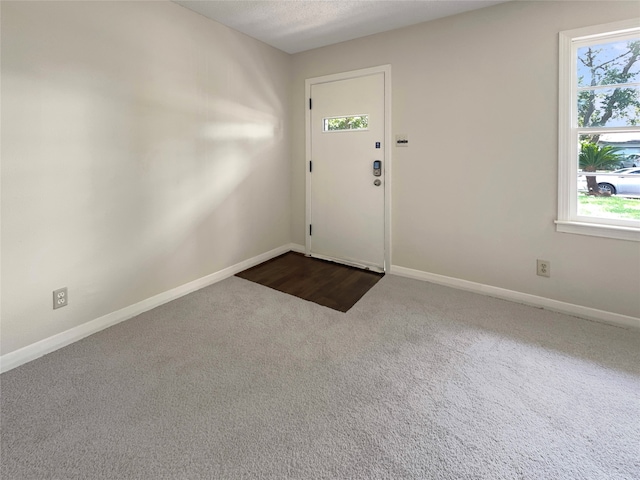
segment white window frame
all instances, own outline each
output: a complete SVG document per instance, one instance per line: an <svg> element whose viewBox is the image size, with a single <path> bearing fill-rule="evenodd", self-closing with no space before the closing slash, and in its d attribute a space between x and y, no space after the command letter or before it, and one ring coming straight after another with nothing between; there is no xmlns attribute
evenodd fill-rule
<svg viewBox="0 0 640 480"><path fill-rule="evenodd" d="M595 128L585 129L577 128L577 50L581 47L598 43L637 37L640 32L640 17L631 20L560 32L559 37L559 164L558 187L558 218L556 222L556 231L561 232L635 241L640 242L640 222L635 220L613 219L579 216L577 212L578 193L577 182L578 133L586 129L590 133L615 133L638 130L640 127Z"/></svg>

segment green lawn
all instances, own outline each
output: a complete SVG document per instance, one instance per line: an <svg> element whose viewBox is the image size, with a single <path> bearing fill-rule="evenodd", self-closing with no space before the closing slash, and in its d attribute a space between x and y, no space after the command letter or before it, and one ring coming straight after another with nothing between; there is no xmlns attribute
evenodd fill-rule
<svg viewBox="0 0 640 480"><path fill-rule="evenodd" d="M583 215L610 218L640 220L640 199L619 197L615 196L607 197L598 197L579 194L578 201L578 214Z"/></svg>

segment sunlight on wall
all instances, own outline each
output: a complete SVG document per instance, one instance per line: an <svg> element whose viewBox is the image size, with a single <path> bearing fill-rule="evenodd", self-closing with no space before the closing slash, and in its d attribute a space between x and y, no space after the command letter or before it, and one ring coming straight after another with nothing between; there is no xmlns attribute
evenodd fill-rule
<svg viewBox="0 0 640 480"><path fill-rule="evenodd" d="M226 99L216 99L210 102L209 107L215 116L223 120L211 122L204 126L202 133L204 139L220 141L253 141L282 138L282 130L279 119L270 113L253 108Z"/></svg>
<svg viewBox="0 0 640 480"><path fill-rule="evenodd" d="M212 124L204 128L205 136L213 140L225 141L248 140L259 140L273 138L275 135L275 130L273 125L252 123L221 123L219 124Z"/></svg>
<svg viewBox="0 0 640 480"><path fill-rule="evenodd" d="M127 252L132 262L143 262L159 276L168 276L164 270L175 271L203 256L199 249L205 248L211 250L213 243L202 244L193 240L203 236L214 242L213 229L223 233L229 245L241 245L243 232L237 226L246 215L246 204L253 195L259 195L257 190L248 186L248 179L283 137L282 121L267 111L263 111L229 100L207 98L207 117L217 119L206 121L202 118L187 120L195 121L178 136L163 141L161 148L156 147L145 163L143 171L137 181L145 195L146 210L151 209L139 226L137 247ZM135 272L131 272L132 283L137 284ZM246 191L240 202L238 191ZM265 106L265 110L273 110L273 106ZM226 255L234 255L235 248Z"/></svg>

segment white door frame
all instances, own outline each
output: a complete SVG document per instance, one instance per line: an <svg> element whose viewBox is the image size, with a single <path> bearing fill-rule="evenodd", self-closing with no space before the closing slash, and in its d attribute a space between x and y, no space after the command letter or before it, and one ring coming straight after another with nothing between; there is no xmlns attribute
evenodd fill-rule
<svg viewBox="0 0 640 480"><path fill-rule="evenodd" d="M311 254L311 237L309 229L311 222L311 178L312 174L309 170L309 163L311 159L311 111L309 107L309 100L311 96L311 85L366 76L374 74L382 73L384 77L384 106L385 114L383 147L385 160L384 165L384 271L389 273L391 266L391 210L392 162L391 107L391 65L383 65L374 67L307 79L305 81L305 103L306 161L305 167L306 175L305 252L306 256Z"/></svg>

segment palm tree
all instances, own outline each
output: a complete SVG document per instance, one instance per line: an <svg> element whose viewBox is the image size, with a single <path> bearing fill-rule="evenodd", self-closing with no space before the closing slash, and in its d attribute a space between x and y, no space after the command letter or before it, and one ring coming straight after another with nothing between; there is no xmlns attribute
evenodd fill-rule
<svg viewBox="0 0 640 480"><path fill-rule="evenodd" d="M583 142L581 145L581 150L579 154L579 165L582 170L586 172L595 172L598 170L610 170L616 168L620 162L620 155L617 153L622 149L608 145L603 146L590 142ZM603 194L598 187L595 175L586 177L589 196L590 195L602 196Z"/></svg>

